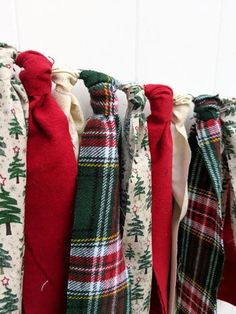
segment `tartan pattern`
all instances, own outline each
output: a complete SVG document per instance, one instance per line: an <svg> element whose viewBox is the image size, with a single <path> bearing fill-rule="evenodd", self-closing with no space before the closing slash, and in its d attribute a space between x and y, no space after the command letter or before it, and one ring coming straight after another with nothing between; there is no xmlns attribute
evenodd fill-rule
<svg viewBox="0 0 236 314"><path fill-rule="evenodd" d="M190 133L189 142L192 153L188 182L189 200L187 213L180 225L179 238L178 263L177 294L177 313L215 313L216 309L216 300L217 290L221 277L224 256L223 251L223 247L222 230L223 226L221 210L221 194L222 190L221 179L221 159L220 155L221 135L221 123L219 117L219 107L220 101L217 96L213 97L203 95L194 99L197 120Z"/></svg>
<svg viewBox="0 0 236 314"><path fill-rule="evenodd" d="M222 126L222 130L224 149L223 153L230 177L231 181L231 207L230 205L231 211L231 222L234 238L234 242L236 247L236 99L227 100L229 99L222 99L222 106L220 114L221 119L223 123ZM227 194L227 188L226 191Z"/></svg>
<svg viewBox="0 0 236 314"><path fill-rule="evenodd" d="M126 93L128 100L128 107L126 113L124 124L123 159L124 163L124 169L121 195L122 195L121 211L125 219L122 244L126 262L129 272L131 288L131 312L135 314L144 313L149 313L150 306L152 275L152 249L151 226L151 168L147 124L146 118L143 111L147 100L142 87L135 84L124 84L121 89Z"/></svg>
<svg viewBox="0 0 236 314"><path fill-rule="evenodd" d="M120 139L121 127L119 118L117 114L117 101L115 92L119 84L112 78L106 75L91 71L82 71L80 75L89 89L91 97L91 103L94 113L87 122L84 132L82 136L78 168L77 189L75 205L75 213L71 244L69 277L67 295L67 313L87 313L92 314L100 313L104 314L117 313L130 313L130 294L128 278L128 272L125 266L124 259L121 247L118 204L119 188L119 154L118 147Z"/></svg>

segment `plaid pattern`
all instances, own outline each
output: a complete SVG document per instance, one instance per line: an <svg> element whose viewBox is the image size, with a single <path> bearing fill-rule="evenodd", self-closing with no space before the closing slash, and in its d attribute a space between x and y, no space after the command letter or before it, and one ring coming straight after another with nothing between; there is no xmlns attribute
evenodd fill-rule
<svg viewBox="0 0 236 314"><path fill-rule="evenodd" d="M224 256L223 252L222 229L221 200L222 185L221 182L221 160L220 156L221 134L221 124L218 116L220 100L217 96L213 97L203 95L194 100L197 118L196 122L191 131L189 141L192 152L192 158L190 166L188 182L189 186L189 201L187 214L180 225L178 259L177 298L177 313L215 313L216 309L216 298L217 290L221 277Z"/></svg>
<svg viewBox="0 0 236 314"><path fill-rule="evenodd" d="M131 288L131 308L133 314L145 313L149 313L150 306L152 275L152 253L151 220L152 216L151 209L151 161L149 146L147 124L146 118L143 111L147 100L142 87L135 84L126 84L121 87L126 94L128 99L128 106L124 123L123 159L124 163L124 168L122 190L122 202L121 207L123 216L125 216L125 220L122 245L127 266L129 271Z"/></svg>
<svg viewBox="0 0 236 314"><path fill-rule="evenodd" d="M82 136L78 167L79 171L77 182L77 192L75 206L75 214L71 245L69 277L67 296L67 313L87 313L91 314L130 313L130 294L127 269L126 269L121 248L118 202L119 190L119 160L118 147L121 131L119 118L117 114L117 100L115 94L118 84L113 78L101 73L90 71L82 71L80 75L89 89L91 97L91 103L94 113L88 121Z"/></svg>
<svg viewBox="0 0 236 314"><path fill-rule="evenodd" d="M221 114L220 116L223 123L222 128L223 137L224 151L224 155L231 180L231 189L232 187L231 196L231 207L230 205L231 210L230 214L231 218L231 222L234 238L234 242L236 247L236 99L228 100L223 98L222 103ZM227 194L227 187L226 189L225 189Z"/></svg>

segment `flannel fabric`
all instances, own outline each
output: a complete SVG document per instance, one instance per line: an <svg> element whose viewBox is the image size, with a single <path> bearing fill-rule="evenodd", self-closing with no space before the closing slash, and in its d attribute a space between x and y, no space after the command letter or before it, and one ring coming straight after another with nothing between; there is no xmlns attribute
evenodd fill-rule
<svg viewBox="0 0 236 314"><path fill-rule="evenodd" d="M29 129L27 147L27 176L25 220L25 246L23 292L23 312L27 314L56 314L65 313L66 293L66 287L68 270L70 237L72 225L72 214L76 184L77 166L69 131L68 121L51 94L51 71L52 65L50 61L40 53L32 51L26 51L17 56L16 63L25 69L20 72L21 80L29 97Z"/></svg>
<svg viewBox="0 0 236 314"><path fill-rule="evenodd" d="M151 114L147 119L149 140L151 156L152 178L152 238L153 260L153 267L154 271L151 304L151 313L168 313L168 290L170 263L171 243L172 200L172 139L170 126L171 122L173 105L173 91L167 86L151 84L145 86L145 93L150 102Z"/></svg>
<svg viewBox="0 0 236 314"><path fill-rule="evenodd" d="M171 264L170 283L169 306L169 313L172 314L175 309L176 274L177 270L177 244L179 225L180 222L186 214L188 205L188 192L187 187L188 173L191 157L191 152L188 141L186 130L184 124L187 118L192 101L192 97L188 95L176 95L174 98L174 104L172 116L172 125L171 125L173 144L173 151L172 174L173 207L172 226L172 245Z"/></svg>
<svg viewBox="0 0 236 314"><path fill-rule="evenodd" d="M0 313L21 313L22 292L23 270L24 240L24 234L25 193L26 177L26 144L27 138L26 121L28 113L28 100L24 88L16 76L13 68L15 60L16 52L14 48L4 44L0 44Z"/></svg>
<svg viewBox="0 0 236 314"><path fill-rule="evenodd" d="M223 136L223 143L224 147L222 156L223 158L223 191L222 202L224 218L224 227L223 234L225 255L224 270L218 293L218 298L235 305L236 307L236 295L235 290L236 266L236 211L236 186L235 182L236 174L236 100L223 99L221 109L222 130Z"/></svg>
<svg viewBox="0 0 236 314"><path fill-rule="evenodd" d="M78 159L79 149L79 143L80 137L84 127L84 116L77 99L72 93L72 89L77 82L79 76L74 72L68 69L64 68L53 67L52 74L52 79L56 86L53 92L53 96L57 102L60 107L67 117L69 125L69 129L71 138L75 153L76 159Z"/></svg>
<svg viewBox="0 0 236 314"><path fill-rule="evenodd" d="M128 268L131 287L131 304L132 314L149 313L151 292L152 276L152 252L151 229L151 165L147 125L146 117L143 111L147 101L142 87L135 84L127 84L122 86L123 91L127 94L128 106L126 113L124 124L124 138L123 142L124 160L124 166L122 198L121 210L125 217L125 221L123 233L122 245L125 256L126 264Z"/></svg>
<svg viewBox="0 0 236 314"><path fill-rule="evenodd" d="M217 96L211 96L204 95L194 98L196 118L196 123L193 127L190 134L189 141L192 153L192 157L190 165L188 184L189 200L187 213L180 225L179 238L177 288L177 313L215 313L216 309L216 302L217 290L221 277L224 256L223 251L221 199L222 186L221 169L221 123L219 117L219 111L220 101Z"/></svg>
<svg viewBox="0 0 236 314"><path fill-rule="evenodd" d="M67 313L95 314L130 313L130 291L128 277L128 272L125 266L121 245L119 219L120 221L119 201L119 152L118 148L121 134L121 126L117 110L117 99L115 94L119 82L107 75L92 71L82 71L80 75L89 91L91 98L91 105L94 112L87 122L81 141L79 160L79 171L77 181L77 187L74 222L71 244L69 277L67 293Z"/></svg>

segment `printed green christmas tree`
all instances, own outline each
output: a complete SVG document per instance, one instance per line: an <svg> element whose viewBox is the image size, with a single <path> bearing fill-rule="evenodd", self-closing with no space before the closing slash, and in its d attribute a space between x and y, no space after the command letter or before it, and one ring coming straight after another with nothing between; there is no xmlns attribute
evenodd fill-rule
<svg viewBox="0 0 236 314"><path fill-rule="evenodd" d="M144 148L146 151L146 148L148 145L149 144L148 137L147 133L146 132L141 142L141 148Z"/></svg>
<svg viewBox="0 0 236 314"><path fill-rule="evenodd" d="M129 194L128 194L126 189L123 193L123 201L122 199L123 203L124 213L126 216L126 213L130 213L131 212L130 207L131 203L130 201Z"/></svg>
<svg viewBox="0 0 236 314"><path fill-rule="evenodd" d="M145 181L141 180L141 177L137 175L137 181L135 183L134 192L134 196L139 196L139 200L141 198L141 194L145 194L145 189L144 182Z"/></svg>
<svg viewBox="0 0 236 314"><path fill-rule="evenodd" d="M9 175L10 173L10 179L16 178L16 183L19 184L19 178L22 177L26 178L26 172L24 168L25 167L25 163L19 158L19 152L17 151L14 156L13 159L13 160L10 164L8 170Z"/></svg>
<svg viewBox="0 0 236 314"><path fill-rule="evenodd" d="M3 186L3 184L1 184L0 195L0 224L6 224L6 235L10 235L12 234L11 229L11 223L21 223L20 218L20 216L19 216L21 212L20 208L17 207L17 202L14 198L10 197L10 193L5 190Z"/></svg>
<svg viewBox="0 0 236 314"><path fill-rule="evenodd" d="M145 298L144 303L144 310L149 310L150 306L150 298L151 296L149 292Z"/></svg>
<svg viewBox="0 0 236 314"><path fill-rule="evenodd" d="M129 259L130 260L135 257L135 253L131 245L132 244L128 244L128 247L125 252L125 257Z"/></svg>
<svg viewBox="0 0 236 314"><path fill-rule="evenodd" d="M4 138L0 136L0 156L6 156L5 153L4 149L6 148L6 143L4 142Z"/></svg>
<svg viewBox="0 0 236 314"><path fill-rule="evenodd" d="M11 265L9 261L13 260L12 259L10 255L9 256L9 252L3 249L3 245L4 244L0 243L0 274L1 274L5 273L3 272L3 268L11 268Z"/></svg>
<svg viewBox="0 0 236 314"><path fill-rule="evenodd" d="M148 268L152 267L152 259L151 252L149 248L149 246L147 246L147 248L145 250L143 255L141 255L138 261L139 266L139 270L144 269L144 273L147 274L148 270Z"/></svg>
<svg viewBox="0 0 236 314"><path fill-rule="evenodd" d="M138 300L143 299L144 295L144 290L145 289L141 288L140 282L140 278L138 278L134 286L131 290L132 301L133 300L135 300L137 305L138 301Z"/></svg>
<svg viewBox="0 0 236 314"><path fill-rule="evenodd" d="M128 228L127 232L128 236L134 236L135 238L135 242L138 242L138 236L143 236L143 232L144 226L143 222L139 219L139 215L135 212L135 216L132 219L131 223L128 224Z"/></svg>
<svg viewBox="0 0 236 314"><path fill-rule="evenodd" d="M149 185L147 194L146 195L146 205L147 209L150 209L151 205L151 186Z"/></svg>
<svg viewBox="0 0 236 314"><path fill-rule="evenodd" d="M19 135L23 135L23 130L18 121L16 117L15 113L13 113L13 117L10 123L8 124L10 125L9 132L10 135L15 135L15 139L19 139Z"/></svg>
<svg viewBox="0 0 236 314"><path fill-rule="evenodd" d="M129 282L130 286L132 286L134 282L134 277L132 272L130 268L128 268L128 272Z"/></svg>
<svg viewBox="0 0 236 314"><path fill-rule="evenodd" d="M6 290L2 293L2 299L0 299L0 306L1 304L0 310L0 314L9 314L13 312L13 311L17 311L18 309L17 305L18 301L17 295L12 293L12 290L6 286L5 287Z"/></svg>

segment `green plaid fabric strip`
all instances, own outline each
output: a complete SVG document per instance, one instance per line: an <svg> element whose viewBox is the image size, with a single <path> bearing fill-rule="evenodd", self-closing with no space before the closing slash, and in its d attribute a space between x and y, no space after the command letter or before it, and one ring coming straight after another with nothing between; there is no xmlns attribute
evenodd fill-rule
<svg viewBox="0 0 236 314"><path fill-rule="evenodd" d="M82 71L80 76L89 90L91 98L91 103L94 113L88 120L81 141L78 168L77 189L75 205L75 216L71 244L69 276L67 294L67 313L107 314L118 313L129 314L131 309L130 302L130 291L128 277L128 272L125 266L124 258L121 247L119 219L120 219L119 206L119 149L121 130L121 126L117 111L117 105L116 90L118 86L118 82L108 75L92 71Z"/></svg>
<svg viewBox="0 0 236 314"><path fill-rule="evenodd" d="M194 99L196 116L196 123L193 127L190 134L189 141L192 153L188 182L189 186L189 201L187 213L180 225L178 259L177 298L177 313L215 313L216 309L217 289L220 282L224 260L222 232L223 224L221 209L221 194L222 190L221 177L221 123L219 117L219 111L220 101L217 96L213 97L204 95Z"/></svg>

